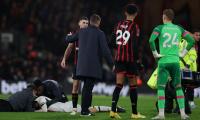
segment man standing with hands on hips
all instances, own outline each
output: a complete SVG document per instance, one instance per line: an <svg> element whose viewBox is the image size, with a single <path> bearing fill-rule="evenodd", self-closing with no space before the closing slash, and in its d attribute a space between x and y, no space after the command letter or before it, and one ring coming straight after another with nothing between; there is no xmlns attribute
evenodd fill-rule
<svg viewBox="0 0 200 120"><path fill-rule="evenodd" d="M163 12L163 17L162 15L163 23L165 24L160 25L155 28L154 29L149 40L150 45L154 58L158 59L158 76L157 85L158 105L159 111L158 115L151 119L158 120L165 119L164 108L165 110L165 92L164 92L168 78L169 74L171 77L173 86L175 87L176 93L176 97L178 104L180 112L181 118L182 120L186 120L190 118L185 113L185 99L181 84L180 71L180 63L179 65L180 58L178 57L184 57L187 53L193 46L194 44L194 40L190 34L185 30L181 27L177 25L172 23L173 20L175 15L172 9L165 9ZM178 46L181 40L181 38L184 38L188 43L187 47L180 52L182 53L179 53L179 46ZM159 48L160 52L158 54L155 44L156 37L157 38L159 39Z"/></svg>

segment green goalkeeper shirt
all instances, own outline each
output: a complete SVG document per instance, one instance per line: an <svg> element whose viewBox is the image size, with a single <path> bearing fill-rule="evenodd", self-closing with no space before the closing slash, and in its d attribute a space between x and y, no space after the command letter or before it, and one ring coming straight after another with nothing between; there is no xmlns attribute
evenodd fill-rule
<svg viewBox="0 0 200 120"><path fill-rule="evenodd" d="M158 63L172 63L176 62L179 63L179 43L183 37L188 43L187 48L185 48L189 51L192 47L194 44L194 40L190 34L185 30L181 27L170 22L169 22L162 25L160 25L155 28L154 27L153 33L152 33L149 41L151 50L154 51L156 50L155 43L156 38L160 39L159 40L159 44L160 54L164 56L159 59Z"/></svg>

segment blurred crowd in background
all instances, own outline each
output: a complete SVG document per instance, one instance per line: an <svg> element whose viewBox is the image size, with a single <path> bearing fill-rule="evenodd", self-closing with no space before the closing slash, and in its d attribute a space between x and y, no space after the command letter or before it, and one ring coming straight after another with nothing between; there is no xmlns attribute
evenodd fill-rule
<svg viewBox="0 0 200 120"><path fill-rule="evenodd" d="M200 0L193 0L189 2L189 0L122 0L51 0L0 0L0 32L1 36L0 40L0 79L15 80L26 80L31 81L37 78L61 80L66 79L66 76L70 76L70 69L61 69L60 64L61 59L67 46L64 41L65 35L71 31L75 31L77 28L78 19L82 16L89 16L93 13L99 14L102 18L101 29L106 33L109 44L109 39L115 24L120 20L123 19L123 7L129 3L134 3L138 5L140 10L139 15L136 20L139 23L141 31L141 35L138 47L140 60L144 66L144 72L148 76L155 67L155 62L149 48L148 39L153 27L161 23L161 16L163 8L174 8L176 15L175 23L178 23L190 31L199 27L200 27L200 16L198 12L200 9ZM73 63L73 59L70 59L69 63Z"/></svg>

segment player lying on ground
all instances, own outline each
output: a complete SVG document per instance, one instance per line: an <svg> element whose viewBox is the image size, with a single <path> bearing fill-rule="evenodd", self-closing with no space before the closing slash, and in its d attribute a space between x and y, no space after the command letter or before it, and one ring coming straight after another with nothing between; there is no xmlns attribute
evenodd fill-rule
<svg viewBox="0 0 200 120"><path fill-rule="evenodd" d="M72 112L73 110L73 106L72 101L69 101L64 103L60 102L55 102L57 103L51 104L49 107L46 103L49 101L51 101L51 99L47 97L43 96L39 96L41 97L36 98L33 104L33 105L36 110L35 112L49 112L47 111L52 112ZM111 107L107 106L93 106L89 108L89 111L94 113L95 112L107 112L111 110ZM125 109L121 108L122 107L117 107L117 111L120 112L125 112ZM77 105L77 112L81 112L81 106L79 105Z"/></svg>

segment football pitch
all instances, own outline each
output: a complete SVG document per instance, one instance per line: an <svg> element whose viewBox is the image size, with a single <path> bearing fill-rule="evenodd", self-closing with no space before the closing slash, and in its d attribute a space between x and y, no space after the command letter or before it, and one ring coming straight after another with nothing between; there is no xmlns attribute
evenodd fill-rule
<svg viewBox="0 0 200 120"><path fill-rule="evenodd" d="M89 117L80 117L79 114L75 116L70 116L69 113L64 113L52 112L44 113L24 112L17 112L19 113L13 112L14 113L8 112L3 112L1 113L0 114L0 120L111 120L113 119L109 118L109 112L100 113L96 113L95 116ZM138 99L138 111L143 114L148 118L144 119L145 120L149 120L158 113L156 111L155 104L156 96L152 95L140 95ZM131 120L130 118L131 114L131 110L130 101L129 97L120 97L118 105L123 107L128 111L125 113L120 113L120 115L122 118L122 120ZM110 106L111 104L111 96L100 96L94 95L93 98L93 105L105 105ZM200 118L200 100L199 98L197 99L196 97L195 102L197 106L194 110L193 108L192 114L190 116L190 120L199 120ZM166 114L166 120L180 120L180 116L177 114L174 113L170 114ZM9 97L7 96L6 96L0 95L0 99ZM72 96L67 97L70 99L71 97ZM80 102L80 98L79 96L79 100Z"/></svg>

